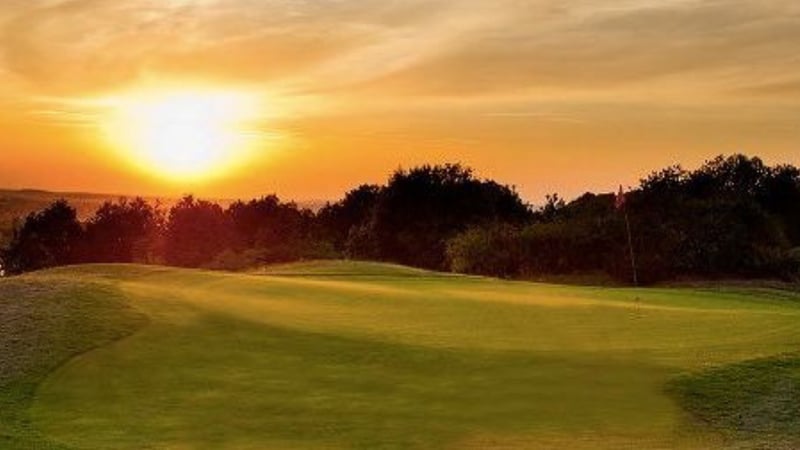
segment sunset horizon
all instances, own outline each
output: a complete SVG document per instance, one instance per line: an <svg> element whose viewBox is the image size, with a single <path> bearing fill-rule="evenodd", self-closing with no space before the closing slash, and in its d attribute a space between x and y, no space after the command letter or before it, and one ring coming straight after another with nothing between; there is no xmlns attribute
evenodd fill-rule
<svg viewBox="0 0 800 450"><path fill-rule="evenodd" d="M798 7L790 2L626 1L604 6L582 1L560 2L363 2L305 3L286 8L276 3L239 0L163 3L140 0L119 3L88 0L36 1L0 4L0 26L6 38L0 49L0 151L6 160L0 167L0 187L171 196L192 192L200 196L246 198L274 192L291 200L335 199L360 183L379 183L396 168L450 162L472 166L479 175L516 186L524 198L535 203L554 191L570 199L586 191L612 190L620 184L633 185L653 169L679 163L691 169L720 154L742 153L760 156L770 163L800 163L797 146L798 80L791 75L800 65L795 55Z"/></svg>
<svg viewBox="0 0 800 450"><path fill-rule="evenodd" d="M216 189L213 181L204 180L191 183L168 182L150 189L134 186L126 190L93 189L91 184L82 189L83 184L65 186L44 184L40 185L16 184L0 185L0 191L15 192L41 192L55 196L64 195L92 195L108 199L140 197L150 199L175 200L187 196L220 202L244 201L274 195L286 201L296 202L301 205L317 209L327 203L333 203L342 198L350 191L362 185L381 185L396 171L437 164L450 164L458 165L471 169L476 176L504 183L519 193L522 199L532 206L541 206L546 200L547 196L554 194L567 201L575 199L587 193L615 194L621 185L625 189L635 188L641 181L654 172L666 167L679 166L685 169L693 169L724 154L711 154L707 157L702 157L693 166L680 161L670 162L663 166L643 168L640 174L624 174L607 182L587 183L576 182L574 186L569 186L560 190L534 181L530 185L511 183L500 177L490 177L479 167L472 166L457 160L444 160L439 163L424 161L407 166L399 165L368 178L354 177L349 184L343 183L341 190L330 190L330 195L315 195L313 192L305 196L293 196L285 192L293 192L290 188L283 191L268 188L262 189L255 188L245 191ZM772 165L795 164L791 158L787 159L765 159L765 163ZM751 156L760 157L757 153Z"/></svg>
<svg viewBox="0 0 800 450"><path fill-rule="evenodd" d="M274 449L435 450L800 449L800 0L0 0L0 447L4 450Z"/></svg>

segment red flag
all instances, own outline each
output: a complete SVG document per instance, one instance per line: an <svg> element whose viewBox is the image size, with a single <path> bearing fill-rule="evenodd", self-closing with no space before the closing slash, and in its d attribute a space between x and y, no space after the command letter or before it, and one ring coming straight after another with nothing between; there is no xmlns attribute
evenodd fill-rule
<svg viewBox="0 0 800 450"><path fill-rule="evenodd" d="M615 202L615 207L617 210L621 210L625 208L626 202L626 194L622 186L623 185L620 185L618 194L616 195Z"/></svg>

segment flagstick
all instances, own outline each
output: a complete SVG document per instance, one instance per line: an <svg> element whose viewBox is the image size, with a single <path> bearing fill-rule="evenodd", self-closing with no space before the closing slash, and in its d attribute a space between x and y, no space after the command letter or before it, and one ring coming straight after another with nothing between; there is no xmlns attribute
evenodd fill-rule
<svg viewBox="0 0 800 450"><path fill-rule="evenodd" d="M633 276L633 282L635 287L638 287L638 277L632 238L632 234L631 229L627 207L624 211L629 249L630 253L630 257Z"/></svg>

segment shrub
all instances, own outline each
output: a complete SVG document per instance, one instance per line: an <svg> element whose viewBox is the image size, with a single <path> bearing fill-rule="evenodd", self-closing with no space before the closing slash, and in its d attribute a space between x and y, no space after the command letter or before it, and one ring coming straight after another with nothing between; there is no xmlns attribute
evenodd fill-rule
<svg viewBox="0 0 800 450"><path fill-rule="evenodd" d="M521 236L520 231L516 226L505 224L494 224L486 227L473 227L449 240L447 246L446 254L452 271L456 272L503 277L512 277L520 275L523 264L523 256L520 246Z"/></svg>

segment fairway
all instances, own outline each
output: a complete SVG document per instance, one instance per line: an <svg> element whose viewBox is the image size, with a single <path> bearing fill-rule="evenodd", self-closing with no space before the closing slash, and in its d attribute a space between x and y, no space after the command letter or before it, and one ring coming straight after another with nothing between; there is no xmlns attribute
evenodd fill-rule
<svg viewBox="0 0 800 450"><path fill-rule="evenodd" d="M36 335L32 355L44 348L41 343L78 333L87 341L51 349L34 364L17 364L0 372L0 407L0 438L11 448L124 449L258 449L615 448L666 448L793 447L797 426L793 399L799 395L800 367L792 355L800 349L800 294L768 289L642 289L557 286L440 274L397 266L349 262L320 262L282 266L256 273L235 274L138 266L76 266L0 281L0 300L5 307L19 301L43 309L51 300L74 318L67 329ZM763 397L746 383L764 374L771 375L762 388L774 396L776 384L785 387L779 397ZM764 407L747 411L753 420L740 425L734 418L754 401ZM18 341L33 340L28 331L13 331ZM748 391L738 405L727 398ZM780 373L769 362L780 357ZM39 316L55 323L45 310ZM48 366L45 356L58 355Z"/></svg>

